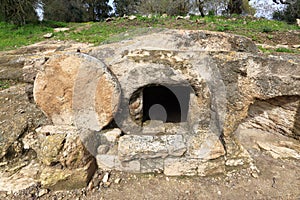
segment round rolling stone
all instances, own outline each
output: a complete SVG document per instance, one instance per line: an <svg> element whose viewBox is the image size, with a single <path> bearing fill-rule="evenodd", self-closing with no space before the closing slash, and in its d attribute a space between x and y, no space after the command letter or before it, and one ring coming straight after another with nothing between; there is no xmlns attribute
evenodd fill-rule
<svg viewBox="0 0 300 200"><path fill-rule="evenodd" d="M116 77L111 72L101 61L93 57L79 53L67 53L65 54L59 54L50 58L44 66L43 70L37 74L34 84L34 98L36 103L47 116L47 117L51 119L54 125L75 125L79 128L82 128L99 131L113 119L114 115L118 108L120 97L120 87Z"/></svg>

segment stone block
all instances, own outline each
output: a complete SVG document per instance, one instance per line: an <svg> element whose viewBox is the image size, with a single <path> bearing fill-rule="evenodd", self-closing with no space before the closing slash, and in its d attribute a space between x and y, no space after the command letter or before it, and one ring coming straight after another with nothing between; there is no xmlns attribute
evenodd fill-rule
<svg viewBox="0 0 300 200"><path fill-rule="evenodd" d="M214 161L209 161L209 162L198 159L178 158L168 158L164 160L164 173L168 176L183 176L181 175L192 176L196 175L203 176L212 175L222 173L224 173L225 170L224 165L224 161L225 160L221 159Z"/></svg>
<svg viewBox="0 0 300 200"><path fill-rule="evenodd" d="M141 173L159 173L163 172L164 168L164 160L162 159L145 159L140 161L141 165Z"/></svg>
<svg viewBox="0 0 300 200"><path fill-rule="evenodd" d="M113 155L101 154L103 155L97 155L96 158L98 166L98 168L105 170L114 170L130 172L135 173L140 173L141 166L139 161L137 160L129 161L125 162L121 162L118 157L119 156Z"/></svg>
<svg viewBox="0 0 300 200"><path fill-rule="evenodd" d="M119 141L118 151L118 155L121 161L127 161L137 159L160 158L164 158L168 156L182 156L186 151L186 146L182 135L174 135L154 136L150 136L126 135L121 137Z"/></svg>

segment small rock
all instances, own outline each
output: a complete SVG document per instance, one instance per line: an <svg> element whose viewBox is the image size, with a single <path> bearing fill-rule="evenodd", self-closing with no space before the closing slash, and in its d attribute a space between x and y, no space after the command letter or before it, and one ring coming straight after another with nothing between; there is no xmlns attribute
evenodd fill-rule
<svg viewBox="0 0 300 200"><path fill-rule="evenodd" d="M63 32L68 31L71 29L69 28L56 28L55 27L54 32Z"/></svg>
<svg viewBox="0 0 300 200"><path fill-rule="evenodd" d="M137 17L133 15L132 15L128 17L129 20L133 20L138 18Z"/></svg>
<svg viewBox="0 0 300 200"><path fill-rule="evenodd" d="M188 15L189 16L185 16L184 19L186 20L190 20L190 16Z"/></svg>
<svg viewBox="0 0 300 200"><path fill-rule="evenodd" d="M107 174L106 172L102 180L103 183L107 183L109 179L109 175L110 175L107 171Z"/></svg>
<svg viewBox="0 0 300 200"><path fill-rule="evenodd" d="M154 16L151 14L149 14L148 17L150 19Z"/></svg>
<svg viewBox="0 0 300 200"><path fill-rule="evenodd" d="M109 18L111 17L105 19L107 20L104 21L108 22L113 21L113 18Z"/></svg>
<svg viewBox="0 0 300 200"><path fill-rule="evenodd" d="M300 45L294 45L291 47L298 49L300 48Z"/></svg>
<svg viewBox="0 0 300 200"><path fill-rule="evenodd" d="M118 179L115 179L114 183L119 184L121 182L121 178L116 178Z"/></svg>
<svg viewBox="0 0 300 200"><path fill-rule="evenodd" d="M300 19L296 19L297 24L300 28Z"/></svg>
<svg viewBox="0 0 300 200"><path fill-rule="evenodd" d="M218 191L217 193L220 197L222 195L221 191Z"/></svg>
<svg viewBox="0 0 300 200"><path fill-rule="evenodd" d="M53 33L48 33L44 35L42 36L47 39L53 37Z"/></svg>
<svg viewBox="0 0 300 200"><path fill-rule="evenodd" d="M288 49L290 47L287 45L278 44L277 46L276 44L276 48L284 48Z"/></svg>
<svg viewBox="0 0 300 200"><path fill-rule="evenodd" d="M115 143L120 136L121 134L121 130L119 128L115 128L105 133L104 134L104 135L108 142Z"/></svg>
<svg viewBox="0 0 300 200"><path fill-rule="evenodd" d="M40 189L38 193L38 197L41 197L49 192L48 189Z"/></svg>
<svg viewBox="0 0 300 200"><path fill-rule="evenodd" d="M100 154L106 154L109 150L109 146L107 145L100 145L97 149L97 153Z"/></svg>
<svg viewBox="0 0 300 200"><path fill-rule="evenodd" d="M184 17L182 16L178 16L177 15L176 20L184 19Z"/></svg>
<svg viewBox="0 0 300 200"><path fill-rule="evenodd" d="M108 188L111 184L111 182L105 182L103 185L104 188Z"/></svg>
<svg viewBox="0 0 300 200"><path fill-rule="evenodd" d="M169 16L167 14L163 14L162 17L163 18L167 18Z"/></svg>
<svg viewBox="0 0 300 200"><path fill-rule="evenodd" d="M257 178L259 177L258 173L256 172L252 172L251 175L252 177Z"/></svg>

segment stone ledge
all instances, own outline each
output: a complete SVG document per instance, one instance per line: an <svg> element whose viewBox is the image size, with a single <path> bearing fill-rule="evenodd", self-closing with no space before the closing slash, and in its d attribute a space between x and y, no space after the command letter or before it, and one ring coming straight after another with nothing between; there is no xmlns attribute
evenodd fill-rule
<svg viewBox="0 0 300 200"><path fill-rule="evenodd" d="M184 139L182 135L174 135L154 136L150 136L146 135L142 136L134 135L126 135L121 137L119 141L118 152L119 159L122 161L128 161L136 159L160 158L164 158L168 156L176 156L174 157L182 156L186 152L187 148L185 144Z"/></svg>
<svg viewBox="0 0 300 200"><path fill-rule="evenodd" d="M209 175L220 174L225 172L224 161L223 159L219 159L214 161L206 162L202 160L198 159L176 158L166 158L164 161L164 174L168 176L182 176L180 175L192 176L196 175L201 176L205 176Z"/></svg>

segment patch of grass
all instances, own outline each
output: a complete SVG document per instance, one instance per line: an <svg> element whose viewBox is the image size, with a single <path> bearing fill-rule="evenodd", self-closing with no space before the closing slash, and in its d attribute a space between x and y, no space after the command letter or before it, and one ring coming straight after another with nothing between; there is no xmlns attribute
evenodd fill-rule
<svg viewBox="0 0 300 200"><path fill-rule="evenodd" d="M273 31L274 30L270 27L266 26L264 27L262 27L262 31L261 32L265 33L269 33Z"/></svg>
<svg viewBox="0 0 300 200"><path fill-rule="evenodd" d="M35 24L30 24L20 27L5 23L0 22L0 51L18 48L18 47L35 43L44 40L43 35L47 33L53 33L53 29L57 27L67 27L71 30L66 32L54 33L53 40L72 40L80 42L86 42L98 45L102 43L112 42L120 40L129 34L129 37L134 36L134 32L139 32L140 30L147 31L152 28L188 29L193 30L206 30L226 32L247 36L258 42L265 41L266 37L271 40L275 34L292 30L300 30L296 25L289 25L284 22L266 20L249 17L235 16L231 17L219 16L212 16L201 17L199 16L191 16L190 20L181 19L177 21L175 16L169 16L165 18L158 16L154 16L150 18L143 16L137 16L137 19L132 20L120 18L116 18L112 21L108 22L68 23L48 21ZM267 35L261 33L268 33Z"/></svg>
<svg viewBox="0 0 300 200"><path fill-rule="evenodd" d="M296 52L290 49L284 48L278 48L274 51L278 52L291 53L296 53Z"/></svg>
<svg viewBox="0 0 300 200"><path fill-rule="evenodd" d="M45 22L34 24L29 24L19 27L18 27L14 25L2 22L0 22L0 51L12 49L20 47L26 45L32 44L45 39L42 37L45 33L52 32L53 32L53 27L63 27L67 25L66 23L57 22L53 22L49 21L50 22Z"/></svg>
<svg viewBox="0 0 300 200"><path fill-rule="evenodd" d="M258 46L259 49L264 53L272 53L274 51L267 49L263 48L262 46Z"/></svg>
<svg viewBox="0 0 300 200"><path fill-rule="evenodd" d="M10 87L10 85L9 81L6 81L0 80L0 90L2 90L6 89Z"/></svg>

